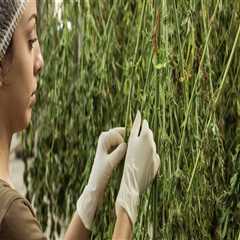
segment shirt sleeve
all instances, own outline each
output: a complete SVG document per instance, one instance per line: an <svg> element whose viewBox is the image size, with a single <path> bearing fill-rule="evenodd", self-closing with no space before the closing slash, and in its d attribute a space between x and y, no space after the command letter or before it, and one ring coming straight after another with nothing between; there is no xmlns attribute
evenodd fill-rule
<svg viewBox="0 0 240 240"><path fill-rule="evenodd" d="M41 229L41 227L34 214L33 211L23 199L18 199L14 201L13 202L6 213L6 214L3 221L2 229L4 233L4 234L7 238L5 239L14 240L47 240L47 239L44 235Z"/></svg>

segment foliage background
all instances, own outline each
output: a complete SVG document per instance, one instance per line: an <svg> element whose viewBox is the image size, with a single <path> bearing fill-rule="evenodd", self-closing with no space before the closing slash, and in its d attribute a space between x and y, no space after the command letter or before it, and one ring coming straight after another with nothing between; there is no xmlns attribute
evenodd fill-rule
<svg viewBox="0 0 240 240"><path fill-rule="evenodd" d="M34 111L32 124L23 138L25 152L25 180L27 187L27 197L33 202L44 230L49 227L49 238L53 239L69 222L76 207L76 202L88 179L99 135L104 130L117 126L130 126L137 110L140 109L144 118L148 119L154 133L161 161L159 175L142 199L138 220L134 230L134 239L240 239L240 144L240 103L239 96L240 42L239 38L240 16L240 2L236 0L181 0L177 1L157 0L101 0L63 1L61 19L55 13L55 1L38 0L40 17L39 26L39 35L45 62L45 67L38 84L38 101ZM114 173L103 204L96 219L91 239L110 239L114 224L114 203L121 177L121 168ZM34 157L34 162L28 161L29 157Z"/></svg>

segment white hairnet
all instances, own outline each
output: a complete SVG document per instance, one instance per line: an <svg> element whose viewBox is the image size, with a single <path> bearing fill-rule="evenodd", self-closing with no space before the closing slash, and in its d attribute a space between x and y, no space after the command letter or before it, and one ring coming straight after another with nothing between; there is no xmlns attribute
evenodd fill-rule
<svg viewBox="0 0 240 240"><path fill-rule="evenodd" d="M25 8L27 3L30 0L0 0L0 61L2 60L5 55L10 43L17 24L19 19L23 12Z"/></svg>

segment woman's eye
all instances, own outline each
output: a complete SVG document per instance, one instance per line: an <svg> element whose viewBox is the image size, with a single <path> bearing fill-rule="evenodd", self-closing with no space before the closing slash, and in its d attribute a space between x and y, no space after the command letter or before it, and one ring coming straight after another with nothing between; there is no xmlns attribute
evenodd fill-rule
<svg viewBox="0 0 240 240"><path fill-rule="evenodd" d="M39 40L36 38L32 39L30 39L29 42L29 46L30 50L32 50L35 42L36 42Z"/></svg>

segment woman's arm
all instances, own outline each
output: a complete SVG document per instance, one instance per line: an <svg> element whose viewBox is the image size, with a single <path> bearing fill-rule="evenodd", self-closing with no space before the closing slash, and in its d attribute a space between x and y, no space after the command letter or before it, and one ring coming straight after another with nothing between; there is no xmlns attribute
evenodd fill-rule
<svg viewBox="0 0 240 240"><path fill-rule="evenodd" d="M113 239L126 240L131 239L132 231L137 218L139 205L140 201L140 195L145 191L152 181L156 175L160 164L160 159L156 151L156 145L154 141L153 134L148 125L148 123L145 119L141 125L141 115L139 110L133 124L128 143L128 147L124 167L123 174L117 198L115 204L116 209L117 221L114 232Z"/></svg>
<svg viewBox="0 0 240 240"><path fill-rule="evenodd" d="M117 214L117 218L116 222L112 239L115 240L130 240L132 236L132 224L130 219L126 211L121 207L120 207L118 212Z"/></svg>
<svg viewBox="0 0 240 240"><path fill-rule="evenodd" d="M126 152L127 146L124 141L123 137L125 133L125 128L120 128L118 127L102 133L99 138L98 143L97 150L92 168L88 182L83 191L77 202L77 210L73 217L71 222L68 228L64 240L84 240L89 238L92 223L99 204L104 196L105 189L112 174L113 169L116 167L123 158Z"/></svg>
<svg viewBox="0 0 240 240"><path fill-rule="evenodd" d="M75 212L73 216L72 220L69 226L65 235L64 240L87 240L89 239L90 231L85 228L77 212Z"/></svg>
<svg viewBox="0 0 240 240"><path fill-rule="evenodd" d="M132 225L131 221L126 212L123 208L120 208L117 215L117 219L116 222L112 239L115 240L130 240L132 235ZM76 212L73 216L72 220L69 226L65 235L64 240L87 240L89 239L90 231L85 228L79 216Z"/></svg>

